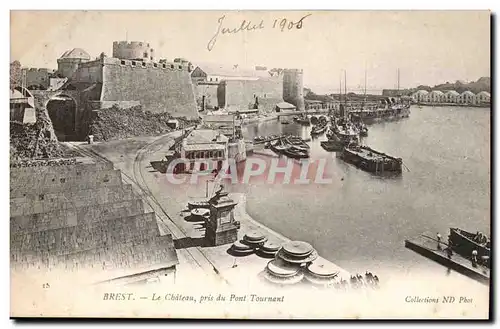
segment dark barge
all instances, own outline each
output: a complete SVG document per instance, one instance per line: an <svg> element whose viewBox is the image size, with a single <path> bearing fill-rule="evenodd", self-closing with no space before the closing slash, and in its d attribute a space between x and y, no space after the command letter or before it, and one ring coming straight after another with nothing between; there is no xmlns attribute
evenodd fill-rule
<svg viewBox="0 0 500 329"><path fill-rule="evenodd" d="M403 162L401 158L396 158L374 150L366 146L350 146L344 148L340 154L340 158L347 162L352 164L361 169L372 173L379 174L387 172L396 173L402 173Z"/></svg>

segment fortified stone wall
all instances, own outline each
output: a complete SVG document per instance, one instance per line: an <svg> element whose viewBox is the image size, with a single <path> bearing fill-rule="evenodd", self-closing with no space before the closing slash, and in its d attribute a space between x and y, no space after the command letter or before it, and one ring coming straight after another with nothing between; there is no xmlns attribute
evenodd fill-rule
<svg viewBox="0 0 500 329"><path fill-rule="evenodd" d="M188 67L179 63L146 63L137 61L120 60L112 58L104 58L103 77L103 86L102 90L101 101L139 101L145 111L158 112L168 112L177 117L181 117L194 118L198 117L193 85L188 71Z"/></svg>
<svg viewBox="0 0 500 329"><path fill-rule="evenodd" d="M138 215L145 212L142 199L135 199L112 203L108 203L100 205L94 205L68 209L60 209L50 212L45 213L11 217L10 222L10 230L11 234L40 232L41 231L51 230L85 224L112 219Z"/></svg>
<svg viewBox="0 0 500 329"><path fill-rule="evenodd" d="M18 216L49 212L61 209L70 209L76 207L80 207L98 204L102 204L126 200L130 200L134 198L131 185L126 185L122 186L113 186L101 187L97 189L89 189L68 191L42 194L26 194L22 197L15 197L10 199L11 216Z"/></svg>
<svg viewBox="0 0 500 329"><path fill-rule="evenodd" d="M278 77L274 78L264 78L256 80L229 80L221 82L218 91L219 106L227 108L241 108L248 109L248 105L255 103L255 97L259 97L259 100L268 98L273 99L283 99L283 81L282 77Z"/></svg>
<svg viewBox="0 0 500 329"><path fill-rule="evenodd" d="M26 80L26 87L28 88L32 86L41 86L45 89L47 89L50 83L50 77L53 73L53 71L46 68L25 68L22 70L25 74Z"/></svg>
<svg viewBox="0 0 500 329"><path fill-rule="evenodd" d="M44 174L39 176L35 181L31 175L18 176L11 180L11 198L16 197L21 197L27 193L32 194L39 194L60 192L64 191L79 190L109 186L121 185L121 171L112 169L96 171L88 171L84 170L69 174L61 174L56 167L52 167L49 171Z"/></svg>
<svg viewBox="0 0 500 329"><path fill-rule="evenodd" d="M78 68L72 76L72 80L76 82L95 83L103 83L103 74L102 65L103 63L101 59L99 59L88 62L78 64Z"/></svg>
<svg viewBox="0 0 500 329"><path fill-rule="evenodd" d="M213 84L200 82L199 83L193 82L194 84L195 92L195 96L198 104L196 105L201 106L201 98L204 94L205 96L205 105L211 107L219 106L218 98L217 94L219 85L217 84L211 83Z"/></svg>

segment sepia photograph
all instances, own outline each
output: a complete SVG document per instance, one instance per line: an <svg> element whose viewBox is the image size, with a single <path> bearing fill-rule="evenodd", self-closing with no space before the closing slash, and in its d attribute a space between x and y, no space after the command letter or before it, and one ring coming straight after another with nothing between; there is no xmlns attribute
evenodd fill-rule
<svg viewBox="0 0 500 329"><path fill-rule="evenodd" d="M491 320L491 198L492 92L491 37L492 13L488 10L97 10L10 10L10 211L10 318L250 319L413 320Z"/></svg>

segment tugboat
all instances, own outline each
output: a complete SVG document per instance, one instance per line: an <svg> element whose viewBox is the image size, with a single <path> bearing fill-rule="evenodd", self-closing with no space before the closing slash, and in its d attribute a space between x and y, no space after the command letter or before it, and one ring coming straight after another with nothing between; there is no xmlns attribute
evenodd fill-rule
<svg viewBox="0 0 500 329"><path fill-rule="evenodd" d="M403 162L401 158L396 158L374 150L366 146L354 145L350 145L344 148L340 156L343 160L354 165L359 168L366 171L377 174L381 174L387 172L391 172L401 174Z"/></svg>
<svg viewBox="0 0 500 329"><path fill-rule="evenodd" d="M359 132L355 125L351 121L347 119L335 119L331 129L327 134L327 138L330 140L339 141L345 145L357 145L359 142Z"/></svg>

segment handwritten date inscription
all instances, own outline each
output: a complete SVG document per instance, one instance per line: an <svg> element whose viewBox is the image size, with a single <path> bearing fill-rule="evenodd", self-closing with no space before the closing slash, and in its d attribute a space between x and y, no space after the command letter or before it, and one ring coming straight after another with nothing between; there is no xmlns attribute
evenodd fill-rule
<svg viewBox="0 0 500 329"><path fill-rule="evenodd" d="M207 48L210 52L212 50L216 43L219 35L230 34L234 34L245 31L252 31L265 29L266 27L263 20L260 21L260 23L252 23L252 21L243 20L238 27L230 28L223 26L225 18L225 14L218 19L217 31L207 44ZM312 14L308 14L296 21L286 19L286 18L279 19L275 19L271 27L273 29L278 29L282 32L290 30L298 29L302 29L304 20Z"/></svg>

